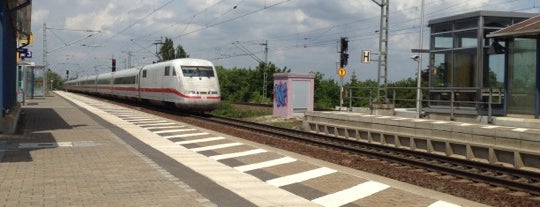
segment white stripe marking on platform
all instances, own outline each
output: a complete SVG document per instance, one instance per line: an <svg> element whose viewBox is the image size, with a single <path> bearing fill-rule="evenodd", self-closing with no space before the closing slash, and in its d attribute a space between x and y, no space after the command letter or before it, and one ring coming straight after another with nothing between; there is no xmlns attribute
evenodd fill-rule
<svg viewBox="0 0 540 207"><path fill-rule="evenodd" d="M152 118L134 118L127 117L123 118L123 119L129 122L136 122L151 121L159 121L158 119Z"/></svg>
<svg viewBox="0 0 540 207"><path fill-rule="evenodd" d="M183 128L183 126L173 125L170 125L166 126L152 126L142 127L148 130L153 129L151 130L160 129L164 129L179 128Z"/></svg>
<svg viewBox="0 0 540 207"><path fill-rule="evenodd" d="M385 119L394 117L392 116L381 116L379 117L374 117L376 118Z"/></svg>
<svg viewBox="0 0 540 207"><path fill-rule="evenodd" d="M254 149L256 150L251 150L242 152L225 154L220 155L210 156L209 158L216 160L220 160L234 158L251 155L267 152L266 150L260 149Z"/></svg>
<svg viewBox="0 0 540 207"><path fill-rule="evenodd" d="M226 139L223 137L211 137L209 138L204 138L200 139L190 140L175 142L177 144L182 144L180 145L187 144L200 143L204 142L208 142L213 141Z"/></svg>
<svg viewBox="0 0 540 207"><path fill-rule="evenodd" d="M403 120L407 120L410 118L396 118L391 120L397 120L398 121Z"/></svg>
<svg viewBox="0 0 540 207"><path fill-rule="evenodd" d="M204 135L208 135L210 133L205 132L201 132L201 133L182 134L176 135L164 136L162 137L168 139L177 138L182 138L196 136ZM184 131L194 131L197 129L187 129Z"/></svg>
<svg viewBox="0 0 540 207"><path fill-rule="evenodd" d="M189 149L195 152L207 151L212 150L225 148L232 147L236 146L243 145L242 143L229 143L225 144L221 144L209 146L203 147Z"/></svg>
<svg viewBox="0 0 540 207"><path fill-rule="evenodd" d="M462 207L459 205L455 204L443 201L438 200L440 201L435 202L428 206L429 207Z"/></svg>
<svg viewBox="0 0 540 207"><path fill-rule="evenodd" d="M250 164L241 166L233 167L236 169L242 172L250 171L252 170L264 168L288 163L296 161L296 159L289 157L285 157L260 163Z"/></svg>
<svg viewBox="0 0 540 207"><path fill-rule="evenodd" d="M153 132L157 134L168 133L174 133L179 132L192 131L196 129L171 129L173 130L167 130L155 131Z"/></svg>
<svg viewBox="0 0 540 207"><path fill-rule="evenodd" d="M523 132L527 131L529 129L523 128L514 128L516 129L512 129L512 131Z"/></svg>
<svg viewBox="0 0 540 207"><path fill-rule="evenodd" d="M153 123L145 124L143 123L136 126L142 127L149 126L147 127L158 126L165 126L170 125L174 126L185 127L181 125L177 125L174 123L166 122L162 122L160 123Z"/></svg>
<svg viewBox="0 0 540 207"><path fill-rule="evenodd" d="M170 123L170 122L163 120L153 119L155 120L142 121L138 121L124 120L126 121L136 125L143 124L147 124L162 123Z"/></svg>
<svg viewBox="0 0 540 207"><path fill-rule="evenodd" d="M315 169L299 173L286 176L266 181L266 183L270 184L274 186L279 187L301 182L326 175L336 172L337 171L329 168L323 167L321 168Z"/></svg>
<svg viewBox="0 0 540 207"><path fill-rule="evenodd" d="M312 200L312 202L328 207L336 207L341 206L346 204L369 196L386 189L390 187L388 185L373 181L370 181L363 183L347 189Z"/></svg>
<svg viewBox="0 0 540 207"><path fill-rule="evenodd" d="M501 126L485 126L481 128L488 129L492 129L500 127Z"/></svg>
<svg viewBox="0 0 540 207"><path fill-rule="evenodd" d="M133 119L146 119L151 118L147 115L135 115L131 113L127 114L129 113L125 113L111 112L115 115L122 118Z"/></svg>

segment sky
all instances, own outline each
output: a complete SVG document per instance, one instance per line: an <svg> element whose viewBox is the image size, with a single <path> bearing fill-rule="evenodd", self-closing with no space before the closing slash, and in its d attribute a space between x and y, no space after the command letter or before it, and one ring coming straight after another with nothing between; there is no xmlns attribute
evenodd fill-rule
<svg viewBox="0 0 540 207"><path fill-rule="evenodd" d="M268 60L280 68L286 67L297 73L320 72L327 78L340 80L336 72L339 60L338 43L341 36L349 39L349 57L345 81L349 80L353 72L359 80L377 80L378 62L361 63L361 50L372 50L372 59L377 59L380 18L381 7L377 4L383 0L163 0L41 0L32 2L32 31L35 41L29 47L34 57L26 60L42 65L46 56L48 68L63 76L69 69L71 77L109 72L112 58L116 59L118 70L132 66L140 66L150 64L156 60L156 48L164 38L171 38L176 46L181 45L192 58L206 59L226 68L255 68L258 64L257 59L265 60L264 43L268 45ZM479 10L507 11L540 13L540 0L424 0L424 22L421 23L421 0L389 0L388 81L395 81L416 76L417 62L411 60L412 50L420 47L420 25L424 27L423 48L429 48L429 20ZM425 55L422 62L423 69L428 65L428 59ZM236 45L244 47L257 58L252 57Z"/></svg>

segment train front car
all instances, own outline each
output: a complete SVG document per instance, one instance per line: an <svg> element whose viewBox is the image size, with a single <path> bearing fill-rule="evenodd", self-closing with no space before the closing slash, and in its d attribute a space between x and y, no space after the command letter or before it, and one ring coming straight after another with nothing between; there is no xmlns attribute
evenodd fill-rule
<svg viewBox="0 0 540 207"><path fill-rule="evenodd" d="M178 91L181 93L182 101L176 102L176 106L181 109L197 111L210 111L218 108L221 98L218 76L213 64L209 61L200 59L192 59L189 58L185 59L172 60L174 67L179 69L177 74L178 82Z"/></svg>

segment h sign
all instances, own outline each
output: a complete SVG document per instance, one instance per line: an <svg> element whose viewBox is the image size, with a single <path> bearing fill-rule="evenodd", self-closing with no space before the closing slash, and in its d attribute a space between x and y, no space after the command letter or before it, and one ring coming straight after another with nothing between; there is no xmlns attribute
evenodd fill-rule
<svg viewBox="0 0 540 207"><path fill-rule="evenodd" d="M364 63L369 63L370 61L370 51L368 50L362 50L362 55L361 62Z"/></svg>

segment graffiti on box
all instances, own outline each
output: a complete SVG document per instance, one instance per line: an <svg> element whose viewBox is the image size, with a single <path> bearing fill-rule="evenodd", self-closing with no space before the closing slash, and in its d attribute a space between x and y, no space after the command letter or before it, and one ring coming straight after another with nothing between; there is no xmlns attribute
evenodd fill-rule
<svg viewBox="0 0 540 207"><path fill-rule="evenodd" d="M287 105L287 86L286 82L283 82L279 81L279 83L275 84L274 85L274 102L276 103L277 107L286 107Z"/></svg>

